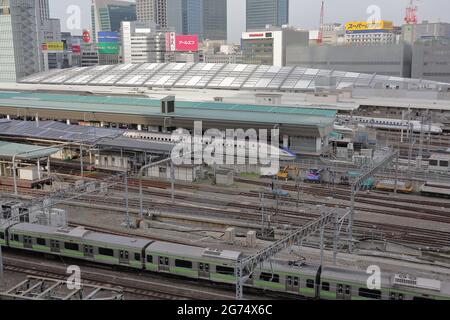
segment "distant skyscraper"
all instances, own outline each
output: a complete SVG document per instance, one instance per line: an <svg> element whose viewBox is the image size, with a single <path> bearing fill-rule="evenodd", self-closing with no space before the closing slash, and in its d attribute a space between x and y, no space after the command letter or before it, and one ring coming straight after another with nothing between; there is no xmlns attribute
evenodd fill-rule
<svg viewBox="0 0 450 320"><path fill-rule="evenodd" d="M18 1L2 0L0 3L0 81L17 81L24 77L41 71L40 46L38 34L40 21L39 4L36 0L24 0Z"/></svg>
<svg viewBox="0 0 450 320"><path fill-rule="evenodd" d="M152 22L157 24L162 27L167 27L167 15L166 11L167 5L167 0L136 0L137 20L141 22Z"/></svg>
<svg viewBox="0 0 450 320"><path fill-rule="evenodd" d="M40 20L42 21L50 19L49 7L49 3L48 0L39 0L39 6L40 16Z"/></svg>
<svg viewBox="0 0 450 320"><path fill-rule="evenodd" d="M97 32L120 32L120 26L122 21L137 21L136 10L136 4L128 1L104 0L92 0L91 9L91 16L92 36L93 42L97 42Z"/></svg>
<svg viewBox="0 0 450 320"><path fill-rule="evenodd" d="M246 26L247 30L258 29L265 28L266 25L279 26L285 25L289 23L289 0L246 0Z"/></svg>
<svg viewBox="0 0 450 320"><path fill-rule="evenodd" d="M179 34L198 34L200 40L208 39L213 40L227 40L227 0L167 0L167 23L169 27L174 27Z"/></svg>
<svg viewBox="0 0 450 320"><path fill-rule="evenodd" d="M227 40L227 0L203 0L203 35L204 39L215 40Z"/></svg>

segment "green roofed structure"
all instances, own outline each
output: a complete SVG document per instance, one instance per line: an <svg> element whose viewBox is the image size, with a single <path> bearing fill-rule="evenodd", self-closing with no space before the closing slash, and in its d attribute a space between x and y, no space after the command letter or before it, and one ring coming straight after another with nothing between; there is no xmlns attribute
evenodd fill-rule
<svg viewBox="0 0 450 320"><path fill-rule="evenodd" d="M195 121L201 121L204 130L215 128L222 130L229 129L280 129L281 142L286 147L297 153L307 153L316 154L321 152L324 147L328 145L327 138L332 130L337 111L333 110L266 105L237 104L216 102L201 102L175 101L175 107L173 112L165 112L161 106L161 100L142 97L126 96L122 97L100 96L86 96L29 92L0 92L0 115L9 116L13 115L19 118L35 118L67 121L77 123L81 122L110 127L122 126L131 129L158 131L164 131L178 128L193 129Z"/></svg>

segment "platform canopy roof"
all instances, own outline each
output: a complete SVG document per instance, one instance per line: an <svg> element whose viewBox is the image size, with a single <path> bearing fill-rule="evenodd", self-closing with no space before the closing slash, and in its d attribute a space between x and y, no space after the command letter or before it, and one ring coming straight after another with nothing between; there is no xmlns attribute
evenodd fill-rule
<svg viewBox="0 0 450 320"><path fill-rule="evenodd" d="M117 137L122 135L126 131L118 129L97 128L90 126L70 125L55 121L26 121L16 120L0 119L0 136L29 137L37 139L54 140L65 142L82 142L85 144L93 144L100 139Z"/></svg>
<svg viewBox="0 0 450 320"><path fill-rule="evenodd" d="M47 157L59 151L61 148L49 147L41 147L33 145L21 144L3 141L0 141L0 158L7 159L12 159L16 155L15 159L19 160L34 159Z"/></svg>
<svg viewBox="0 0 450 320"><path fill-rule="evenodd" d="M340 89L355 87L398 86L412 89L421 88L437 89L448 84L419 79L408 79L399 77L332 70L288 66L282 67L278 66L243 64L201 63L145 63L141 64L126 64L86 67L80 67L49 71L32 75L23 79L20 83L39 84L70 85L140 87L165 88L186 88L207 89L275 91L313 91L319 87L330 86Z"/></svg>

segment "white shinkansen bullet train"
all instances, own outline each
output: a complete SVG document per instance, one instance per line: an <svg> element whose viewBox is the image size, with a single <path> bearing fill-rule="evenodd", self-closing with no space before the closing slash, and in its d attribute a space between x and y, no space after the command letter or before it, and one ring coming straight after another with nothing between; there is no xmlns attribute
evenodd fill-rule
<svg viewBox="0 0 450 320"><path fill-rule="evenodd" d="M381 129L402 130L408 130L408 120L404 120L384 118L363 117L359 116L355 116L353 117L340 117L341 120L351 121L352 120L362 124L368 127L376 128ZM421 132L423 129L423 132L437 134L442 133L442 128L435 124L430 125L425 123L422 125L420 121L409 121L409 124L414 132Z"/></svg>
<svg viewBox="0 0 450 320"><path fill-rule="evenodd" d="M175 144L180 141L186 141L182 132L180 131L173 135L169 133L149 132L141 131L128 131L123 134L129 138L150 141L156 142L171 143ZM288 149L282 147L278 148L279 160L284 161L291 161L296 159L296 154ZM251 142L242 140L234 140L234 148L241 147L246 148L246 156L248 157L248 145L250 142L250 147L255 148L255 145L252 145ZM276 151L272 150L273 146L270 144L259 143L259 148L265 148L267 145L268 155L275 155ZM223 152L226 152L226 147L230 147L227 144L228 140L223 143L224 148ZM178 140L174 137L179 136L181 140ZM237 150L235 150L235 154L237 155ZM207 145L209 143L204 143Z"/></svg>

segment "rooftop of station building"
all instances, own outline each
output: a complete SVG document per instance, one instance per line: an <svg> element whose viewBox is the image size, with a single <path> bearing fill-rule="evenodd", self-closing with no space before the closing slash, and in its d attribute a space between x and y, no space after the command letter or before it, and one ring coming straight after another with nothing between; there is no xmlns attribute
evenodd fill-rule
<svg viewBox="0 0 450 320"><path fill-rule="evenodd" d="M328 126L334 121L337 111L324 109L245 104L222 103L216 102L200 102L176 101L176 110L170 116L189 119L206 120L235 121L253 123L301 125ZM119 114L159 117L168 116L161 113L160 100L140 97L83 96L66 94L56 94L29 92L0 92L0 107L10 107L25 109L44 109L48 110L96 113Z"/></svg>

